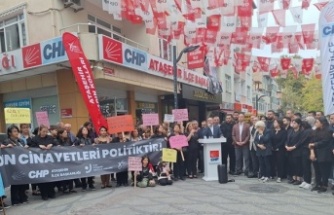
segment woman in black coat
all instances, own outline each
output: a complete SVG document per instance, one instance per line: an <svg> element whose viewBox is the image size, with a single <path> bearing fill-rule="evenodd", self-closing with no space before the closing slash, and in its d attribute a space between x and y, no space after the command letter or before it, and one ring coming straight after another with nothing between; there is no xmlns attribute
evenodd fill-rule
<svg viewBox="0 0 334 215"><path fill-rule="evenodd" d="M197 165L197 159L199 152L199 146L198 139L199 139L197 131L194 128L193 130L192 122L189 122L186 127L186 131L185 135L187 138L188 142L187 159L187 168L188 178L192 179L193 178L197 178L197 168L196 163Z"/></svg>
<svg viewBox="0 0 334 215"><path fill-rule="evenodd" d="M48 127L41 125L38 129L38 134L31 139L32 140L28 142L28 146L30 147L39 148L43 150L49 150L54 146L58 144L55 141L52 137L48 135ZM38 184L39 188L40 188L41 196L43 200L48 200L48 198L55 198L55 192L54 187L55 183L53 182L49 182L45 183L42 183Z"/></svg>
<svg viewBox="0 0 334 215"><path fill-rule="evenodd" d="M332 154L332 133L329 129L329 125L327 120L325 117L321 117L316 120L315 127L316 125L316 130L312 142L308 145L311 151L311 155L310 157L313 162L315 172L316 180L316 186L311 191L318 191L318 193L325 192L327 191L328 183L328 179L330 175L331 170Z"/></svg>
<svg viewBox="0 0 334 215"><path fill-rule="evenodd" d="M271 141L273 148L273 155L274 165L271 167L275 169L273 170L276 174L276 169L277 171L277 183L281 183L281 179L284 177L284 173L285 151L286 153L285 145L287 138L287 132L284 127L283 121L281 120L275 120L273 124L274 129L271 132Z"/></svg>
<svg viewBox="0 0 334 215"><path fill-rule="evenodd" d="M11 125L7 130L8 139L4 140L5 141L1 144L1 148L6 148L23 147L27 147L25 143L19 137L19 128L15 125ZM12 206L13 205L23 203L28 201L28 197L25 192L26 190L27 185L12 185L10 189Z"/></svg>
<svg viewBox="0 0 334 215"><path fill-rule="evenodd" d="M270 132L264 127L266 127L264 122L263 121L259 121L255 124L255 128L258 130L254 139L254 143L256 144L257 149L256 153L259 159L260 169L260 181L263 181L263 183L268 182L271 172L270 156L272 155L272 147L271 143Z"/></svg>
<svg viewBox="0 0 334 215"><path fill-rule="evenodd" d="M302 184L301 180L302 172L302 151L301 149L303 141L303 133L301 125L302 123L301 119L298 118L293 121L292 126L293 130L288 134L287 142L285 147L287 151L289 162L288 160L289 166L289 175L293 177L292 178L289 182L291 184L296 185L300 185Z"/></svg>

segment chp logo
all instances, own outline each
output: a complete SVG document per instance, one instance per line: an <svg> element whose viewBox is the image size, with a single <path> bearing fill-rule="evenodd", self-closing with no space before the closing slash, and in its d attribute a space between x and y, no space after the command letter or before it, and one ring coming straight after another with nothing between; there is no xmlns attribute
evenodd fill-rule
<svg viewBox="0 0 334 215"><path fill-rule="evenodd" d="M123 64L123 59L122 55L123 51L122 43L120 42L107 37L103 36L102 40L103 50L103 58L112 62Z"/></svg>
<svg viewBox="0 0 334 215"><path fill-rule="evenodd" d="M36 45L27 46L22 48L23 63L23 67L25 68L29 68L38 66L42 65L41 48L40 44L34 44Z"/></svg>

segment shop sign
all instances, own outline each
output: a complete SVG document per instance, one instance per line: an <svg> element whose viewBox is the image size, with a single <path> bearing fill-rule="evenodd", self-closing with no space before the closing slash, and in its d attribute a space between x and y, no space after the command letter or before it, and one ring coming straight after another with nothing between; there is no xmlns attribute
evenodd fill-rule
<svg viewBox="0 0 334 215"><path fill-rule="evenodd" d="M172 62L151 55L146 52L133 47L103 35L99 35L99 58L102 60L114 63L146 73L157 76L167 78L173 81L173 67ZM184 83L202 88L207 89L208 85L208 81L207 77L201 74L191 70L184 68L178 66L177 74L179 82Z"/></svg>
<svg viewBox="0 0 334 215"><path fill-rule="evenodd" d="M209 93L205 90L201 89L191 86L183 84L182 87L182 94L183 98L193 100L207 102L221 104L222 102L222 94L218 94L214 95Z"/></svg>
<svg viewBox="0 0 334 215"><path fill-rule="evenodd" d="M61 36L53 39L41 42L42 58L42 63L43 65L50 64L58 62L62 62L68 60L63 44Z"/></svg>
<svg viewBox="0 0 334 215"><path fill-rule="evenodd" d="M139 69L143 71L147 68L147 53L138 49L132 47L126 44L123 44L123 53L124 65L135 69Z"/></svg>
<svg viewBox="0 0 334 215"><path fill-rule="evenodd" d="M23 67L25 68L29 68L56 63L63 62L67 60L68 60L68 58L65 52L65 51L61 37L57 37L43 42L28 46L22 48Z"/></svg>
<svg viewBox="0 0 334 215"><path fill-rule="evenodd" d="M12 107L23 108L27 108L31 109L31 100L29 99L22 99L20 100L7 101L3 103L3 104L5 108Z"/></svg>
<svg viewBox="0 0 334 215"><path fill-rule="evenodd" d="M56 107L57 109L56 105L52 105L53 104L49 105L46 105L40 106L40 111L44 111L48 113L49 114L56 114Z"/></svg>
<svg viewBox="0 0 334 215"><path fill-rule="evenodd" d="M4 53L0 55L0 75L9 74L14 72L21 71L23 70L22 59L20 55L20 50L16 50L10 52Z"/></svg>
<svg viewBox="0 0 334 215"><path fill-rule="evenodd" d="M65 109L61 109L61 118L72 118L72 108L63 108Z"/></svg>

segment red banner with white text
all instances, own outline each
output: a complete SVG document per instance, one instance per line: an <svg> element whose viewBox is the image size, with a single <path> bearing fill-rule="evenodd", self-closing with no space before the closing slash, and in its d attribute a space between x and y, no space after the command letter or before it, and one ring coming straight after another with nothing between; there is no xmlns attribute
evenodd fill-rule
<svg viewBox="0 0 334 215"><path fill-rule="evenodd" d="M97 94L94 82L94 79L90 65L83 51L78 37L70 33L65 32L62 37L65 50L67 54L76 80L80 91L87 108L93 124L96 131L98 131L102 125L107 127L107 123L100 110Z"/></svg>

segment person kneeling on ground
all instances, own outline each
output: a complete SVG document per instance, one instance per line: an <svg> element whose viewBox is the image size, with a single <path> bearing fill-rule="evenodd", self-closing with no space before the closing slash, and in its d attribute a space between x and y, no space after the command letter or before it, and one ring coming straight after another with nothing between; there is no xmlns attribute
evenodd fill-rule
<svg viewBox="0 0 334 215"><path fill-rule="evenodd" d="M142 171L141 171L136 175L137 179L137 186L141 188L152 187L156 186L154 185L156 184L154 178L153 180L154 169L150 161L148 156L143 156L141 161L142 163Z"/></svg>
<svg viewBox="0 0 334 215"><path fill-rule="evenodd" d="M158 176L158 183L162 186L168 185L172 185L173 184L173 180L171 178L170 171L171 173L169 166L166 162L163 161L158 164L157 172Z"/></svg>

